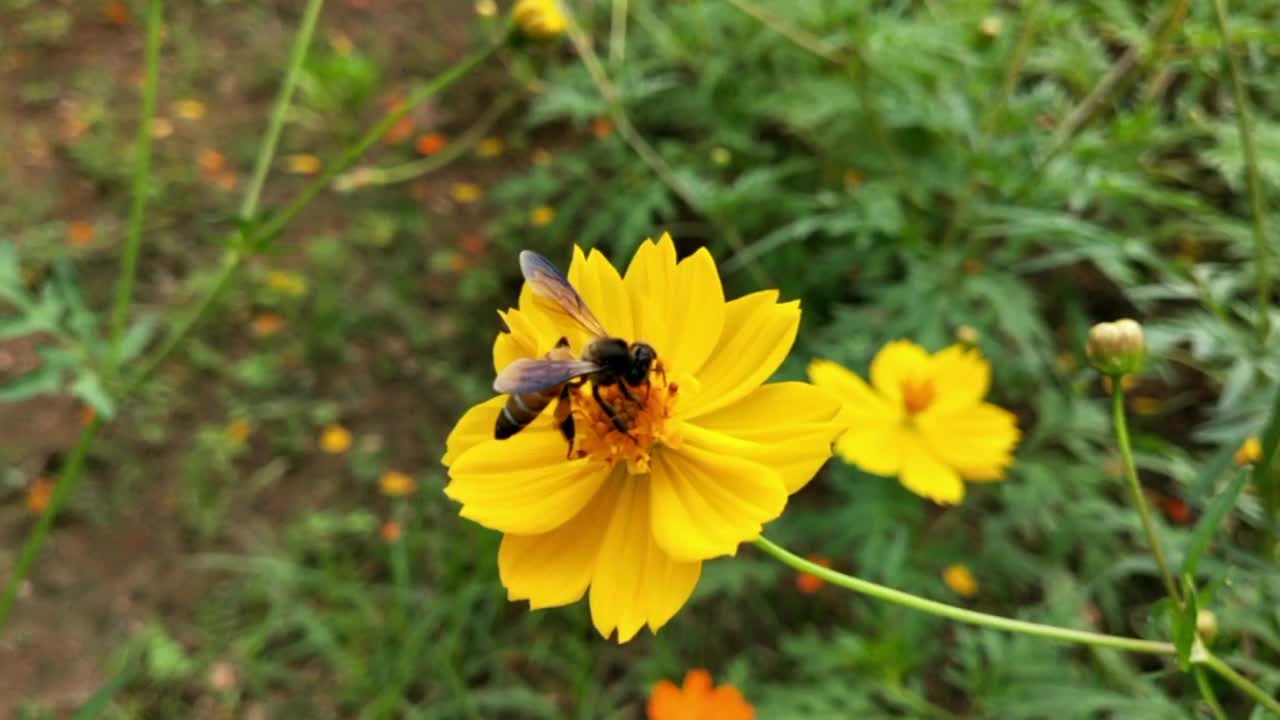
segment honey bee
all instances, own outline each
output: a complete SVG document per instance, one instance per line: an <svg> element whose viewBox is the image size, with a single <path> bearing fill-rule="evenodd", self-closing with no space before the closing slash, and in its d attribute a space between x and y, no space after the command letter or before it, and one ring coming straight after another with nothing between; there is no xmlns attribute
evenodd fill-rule
<svg viewBox="0 0 1280 720"><path fill-rule="evenodd" d="M657 358L655 348L644 342L629 343L607 332L563 274L547 258L527 250L520 253L519 260L522 273L534 294L549 301L548 306L572 319L592 336L578 359L573 356L566 338L561 338L555 347L542 358L522 358L510 363L496 378L493 387L496 392L511 395L496 420L494 437L499 440L511 437L532 422L555 399L560 399L555 413L559 428L572 449L574 429L569 399L571 390L590 380L592 397L619 432L628 433L628 426L617 410L600 395L601 388L617 386L624 398L632 402L638 402L631 389L648 385L650 371Z"/></svg>

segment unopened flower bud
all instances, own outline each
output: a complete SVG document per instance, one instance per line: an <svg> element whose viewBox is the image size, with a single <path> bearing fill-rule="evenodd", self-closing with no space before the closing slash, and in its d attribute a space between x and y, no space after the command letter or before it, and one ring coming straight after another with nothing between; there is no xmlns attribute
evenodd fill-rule
<svg viewBox="0 0 1280 720"><path fill-rule="evenodd" d="M1218 623L1215 614L1210 610L1202 608L1197 611L1196 629L1198 635L1206 645L1211 645L1218 633Z"/></svg>
<svg viewBox="0 0 1280 720"><path fill-rule="evenodd" d="M979 30L982 36L988 39L993 39L997 37L1002 33L1003 27L1003 23L1000 17L992 15L984 17L979 23Z"/></svg>
<svg viewBox="0 0 1280 720"><path fill-rule="evenodd" d="M526 36L540 40L549 40L560 36L566 30L566 21L557 4L557 0L517 0L511 12L516 24Z"/></svg>
<svg viewBox="0 0 1280 720"><path fill-rule="evenodd" d="M1091 328L1086 345L1086 351L1091 364L1099 371L1109 376L1114 376L1139 372L1145 363L1146 349L1141 325L1134 320L1126 318L1109 323L1098 323Z"/></svg>

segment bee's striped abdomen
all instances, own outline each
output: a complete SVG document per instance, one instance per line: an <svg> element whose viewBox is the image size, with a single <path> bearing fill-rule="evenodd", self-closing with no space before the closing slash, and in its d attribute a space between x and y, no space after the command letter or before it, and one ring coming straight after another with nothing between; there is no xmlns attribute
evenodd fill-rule
<svg viewBox="0 0 1280 720"><path fill-rule="evenodd" d="M496 422L494 435L496 439L505 439L514 435L538 417L541 413L561 392L561 386L555 386L540 392L510 395Z"/></svg>

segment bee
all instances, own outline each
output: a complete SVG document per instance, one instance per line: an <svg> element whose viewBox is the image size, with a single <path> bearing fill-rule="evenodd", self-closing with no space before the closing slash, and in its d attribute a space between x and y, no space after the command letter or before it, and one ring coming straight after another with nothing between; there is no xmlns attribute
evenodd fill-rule
<svg viewBox="0 0 1280 720"><path fill-rule="evenodd" d="M572 449L574 427L569 398L572 390L590 380L592 397L618 431L628 434L627 424L616 409L601 396L601 388L617 386L624 398L632 402L639 402L631 389L648 386L650 371L657 359L655 348L644 342L629 342L608 334L581 297L555 265L539 254L527 250L520 253L519 260L522 274L536 296L549 301L549 307L571 319L588 332L592 338L576 359L566 338L561 338L555 347L542 358L522 358L511 363L498 375L493 386L496 392L510 395L496 422L494 436L499 440L511 437L532 422L555 399L560 399L555 413L559 428Z"/></svg>

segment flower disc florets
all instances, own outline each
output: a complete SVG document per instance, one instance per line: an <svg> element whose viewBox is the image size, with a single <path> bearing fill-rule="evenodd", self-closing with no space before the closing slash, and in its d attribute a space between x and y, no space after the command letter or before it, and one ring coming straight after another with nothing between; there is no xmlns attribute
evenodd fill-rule
<svg viewBox="0 0 1280 720"><path fill-rule="evenodd" d="M679 397L679 383L668 380L660 361L652 372L647 386L624 389L618 383L600 388L601 399L609 405L627 430L619 430L600 403L595 400L589 383L579 387L571 396L575 432L573 457L603 460L611 467L623 460L630 474L642 474L650 472L650 450L657 442L673 448L679 445L674 423L670 423Z"/></svg>

